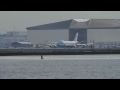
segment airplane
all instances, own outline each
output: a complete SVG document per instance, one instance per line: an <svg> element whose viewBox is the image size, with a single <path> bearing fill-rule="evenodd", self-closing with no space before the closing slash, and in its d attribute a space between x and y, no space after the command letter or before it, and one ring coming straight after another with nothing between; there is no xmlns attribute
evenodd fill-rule
<svg viewBox="0 0 120 90"><path fill-rule="evenodd" d="M73 41L67 41L61 40L57 42L56 46L59 47L76 47L77 43L78 43L77 38L78 40L78 34L77 32Z"/></svg>
<svg viewBox="0 0 120 90"><path fill-rule="evenodd" d="M47 44L47 46L54 47L52 48L63 47L79 47L83 48L86 47L86 44L78 44L78 34L77 32L73 41L67 41L61 40L57 42L56 41L56 45L55 43L51 44Z"/></svg>

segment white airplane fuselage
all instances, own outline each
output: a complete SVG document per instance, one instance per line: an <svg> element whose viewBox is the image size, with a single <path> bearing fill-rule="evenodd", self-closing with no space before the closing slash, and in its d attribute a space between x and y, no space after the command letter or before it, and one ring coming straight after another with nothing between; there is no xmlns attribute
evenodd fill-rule
<svg viewBox="0 0 120 90"><path fill-rule="evenodd" d="M77 41L68 41L60 40L62 41L58 41L57 46L77 46L75 45L79 42Z"/></svg>
<svg viewBox="0 0 120 90"><path fill-rule="evenodd" d="M76 47L77 43L78 43L77 38L78 40L78 34L77 32L73 41L67 41L61 40L57 42L57 46L60 47Z"/></svg>

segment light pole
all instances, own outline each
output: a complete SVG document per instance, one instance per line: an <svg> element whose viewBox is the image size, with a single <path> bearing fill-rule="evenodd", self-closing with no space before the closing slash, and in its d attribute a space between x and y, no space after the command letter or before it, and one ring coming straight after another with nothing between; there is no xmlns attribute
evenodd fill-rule
<svg viewBox="0 0 120 90"><path fill-rule="evenodd" d="M13 33L14 37L14 43L15 41L15 25L14 28L14 35Z"/></svg>

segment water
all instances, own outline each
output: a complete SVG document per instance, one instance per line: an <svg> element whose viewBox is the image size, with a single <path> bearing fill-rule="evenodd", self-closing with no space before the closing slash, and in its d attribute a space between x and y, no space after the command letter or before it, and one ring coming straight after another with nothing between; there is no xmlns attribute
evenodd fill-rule
<svg viewBox="0 0 120 90"><path fill-rule="evenodd" d="M41 56L0 56L0 79L120 79L120 55L114 54L116 55L55 55L50 55L42 56L45 58L41 60Z"/></svg>

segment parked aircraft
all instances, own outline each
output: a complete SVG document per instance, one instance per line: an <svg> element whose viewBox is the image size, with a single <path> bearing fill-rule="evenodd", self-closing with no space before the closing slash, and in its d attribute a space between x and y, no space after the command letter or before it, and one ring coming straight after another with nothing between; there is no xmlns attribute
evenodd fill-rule
<svg viewBox="0 0 120 90"><path fill-rule="evenodd" d="M73 41L69 41L61 40L57 42L56 41L56 45L55 43L53 44L47 44L47 46L54 47L78 47L83 48L87 46L86 44L79 44L78 41L78 34L77 32Z"/></svg>
<svg viewBox="0 0 120 90"><path fill-rule="evenodd" d="M77 43L78 43L77 38L78 40L78 34L77 32L73 41L67 41L61 40L57 42L57 47L76 47Z"/></svg>

